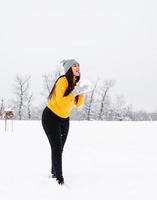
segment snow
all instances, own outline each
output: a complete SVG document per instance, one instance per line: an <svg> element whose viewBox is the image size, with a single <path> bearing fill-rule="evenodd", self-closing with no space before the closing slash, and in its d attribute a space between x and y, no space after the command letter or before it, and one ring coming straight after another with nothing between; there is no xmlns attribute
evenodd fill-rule
<svg viewBox="0 0 157 200"><path fill-rule="evenodd" d="M40 121L14 121L13 126L13 133L11 130L11 123L8 132L4 132L4 121L0 121L0 200L10 200L14 199L19 200L31 199L46 200L54 199L58 200L63 199L74 200L88 199L93 200L97 199L118 200L129 200L150 199L152 200L157 198L156 190L157 182L157 144L156 146L157 137L156 133L157 127L157 122L123 122L71 121L69 135L64 149L63 160L63 173L65 181L65 185L61 186L56 183L55 179L48 178L50 170L50 147L46 136L42 128Z"/></svg>

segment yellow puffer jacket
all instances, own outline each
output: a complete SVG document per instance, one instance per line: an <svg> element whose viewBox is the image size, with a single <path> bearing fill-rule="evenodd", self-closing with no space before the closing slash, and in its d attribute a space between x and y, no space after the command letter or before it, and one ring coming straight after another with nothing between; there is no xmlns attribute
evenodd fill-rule
<svg viewBox="0 0 157 200"><path fill-rule="evenodd" d="M54 89L51 99L48 100L48 104L47 105L49 109L57 115L62 118L66 118L70 116L72 108L74 108L76 106L78 107L82 105L84 100L84 96L83 95L79 95L78 97L78 101L76 104L75 99L75 97L71 94L73 93L69 93L69 95L65 96L64 95L65 92L68 86L68 81L65 76L62 76L57 82Z"/></svg>

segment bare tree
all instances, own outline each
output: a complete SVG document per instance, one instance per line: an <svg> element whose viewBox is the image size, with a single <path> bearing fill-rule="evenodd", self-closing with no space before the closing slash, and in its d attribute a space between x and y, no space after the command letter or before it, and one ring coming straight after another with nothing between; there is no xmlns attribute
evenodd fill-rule
<svg viewBox="0 0 157 200"><path fill-rule="evenodd" d="M141 110L137 111L134 113L135 121L148 121L152 120L151 117L150 113L149 113L144 110Z"/></svg>
<svg viewBox="0 0 157 200"><path fill-rule="evenodd" d="M41 95L48 96L48 95L50 92L52 88L52 87L54 84L56 80L59 76L59 72L57 71L55 71L55 72L49 75L46 74L42 75L43 81L43 86L44 90L41 94Z"/></svg>
<svg viewBox="0 0 157 200"><path fill-rule="evenodd" d="M42 76L44 84L44 90L45 88L47 93L48 91L48 94L51 90L52 84L51 77L49 77L49 76L45 74L43 75Z"/></svg>
<svg viewBox="0 0 157 200"><path fill-rule="evenodd" d="M100 105L99 119L102 120L102 117L104 108L105 102L107 95L108 92L110 88L114 86L115 82L114 80L107 80L103 81L103 82L100 93L101 93L102 99Z"/></svg>
<svg viewBox="0 0 157 200"><path fill-rule="evenodd" d="M125 107L126 101L124 95L120 94L122 95L118 95L116 98L116 101L114 107L114 120L121 120L119 121L124 120L126 114L126 110Z"/></svg>
<svg viewBox="0 0 157 200"><path fill-rule="evenodd" d="M22 109L23 109L25 104L27 100L29 90L29 86L30 76L28 76L24 78L21 77L17 75L15 81L14 85L15 91L14 90L16 97L17 95L17 99L15 103L16 103L18 117L20 121L21 120L23 115L22 114Z"/></svg>
<svg viewBox="0 0 157 200"><path fill-rule="evenodd" d="M27 103L27 107L28 119L31 119L32 118L31 107L32 99L33 95L31 95L33 94L29 95Z"/></svg>
<svg viewBox="0 0 157 200"><path fill-rule="evenodd" d="M90 120L91 111L93 102L94 102L94 95L99 79L98 77L91 93L91 95L89 101L88 109L87 114L87 119Z"/></svg>
<svg viewBox="0 0 157 200"><path fill-rule="evenodd" d="M0 111L0 116L2 116L2 112L4 111L5 104L4 106L4 100L5 99L1 98Z"/></svg>
<svg viewBox="0 0 157 200"><path fill-rule="evenodd" d="M91 87L92 90L83 96L85 97L84 100L83 106L75 112L72 113L74 113L73 115L76 120L77 119L90 120L92 119L93 110L92 109L94 105L94 94L96 90L97 85L99 78L96 81L96 82L92 88ZM75 113L76 116L74 116Z"/></svg>
<svg viewBox="0 0 157 200"><path fill-rule="evenodd" d="M151 114L150 112L151 120L153 121L157 121L157 111L154 110Z"/></svg>

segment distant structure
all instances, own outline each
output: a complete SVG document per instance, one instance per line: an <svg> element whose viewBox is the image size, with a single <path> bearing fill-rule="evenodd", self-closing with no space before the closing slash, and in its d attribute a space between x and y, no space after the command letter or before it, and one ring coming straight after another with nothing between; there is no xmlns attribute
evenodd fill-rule
<svg viewBox="0 0 157 200"><path fill-rule="evenodd" d="M11 131L13 131L13 125L14 111L10 108L5 108L7 109L3 109L5 110L1 113L2 117L5 121L5 131L9 130L9 126L10 128L9 124L11 124ZM11 123L8 122L11 121Z"/></svg>

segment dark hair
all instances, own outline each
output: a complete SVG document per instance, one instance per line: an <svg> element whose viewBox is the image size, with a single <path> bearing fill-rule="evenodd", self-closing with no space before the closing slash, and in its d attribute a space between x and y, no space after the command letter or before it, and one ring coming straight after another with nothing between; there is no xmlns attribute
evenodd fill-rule
<svg viewBox="0 0 157 200"><path fill-rule="evenodd" d="M64 96L70 95L69 94L74 88L76 84L80 79L80 76L77 76L76 79L75 83L73 83L73 75L72 68L70 68L65 75L60 76L55 82L52 88L48 97L48 99L51 99L52 95L56 85L57 81L62 77L66 77L66 78L68 82L68 86L64 94ZM78 101L78 97L76 97L76 101Z"/></svg>

